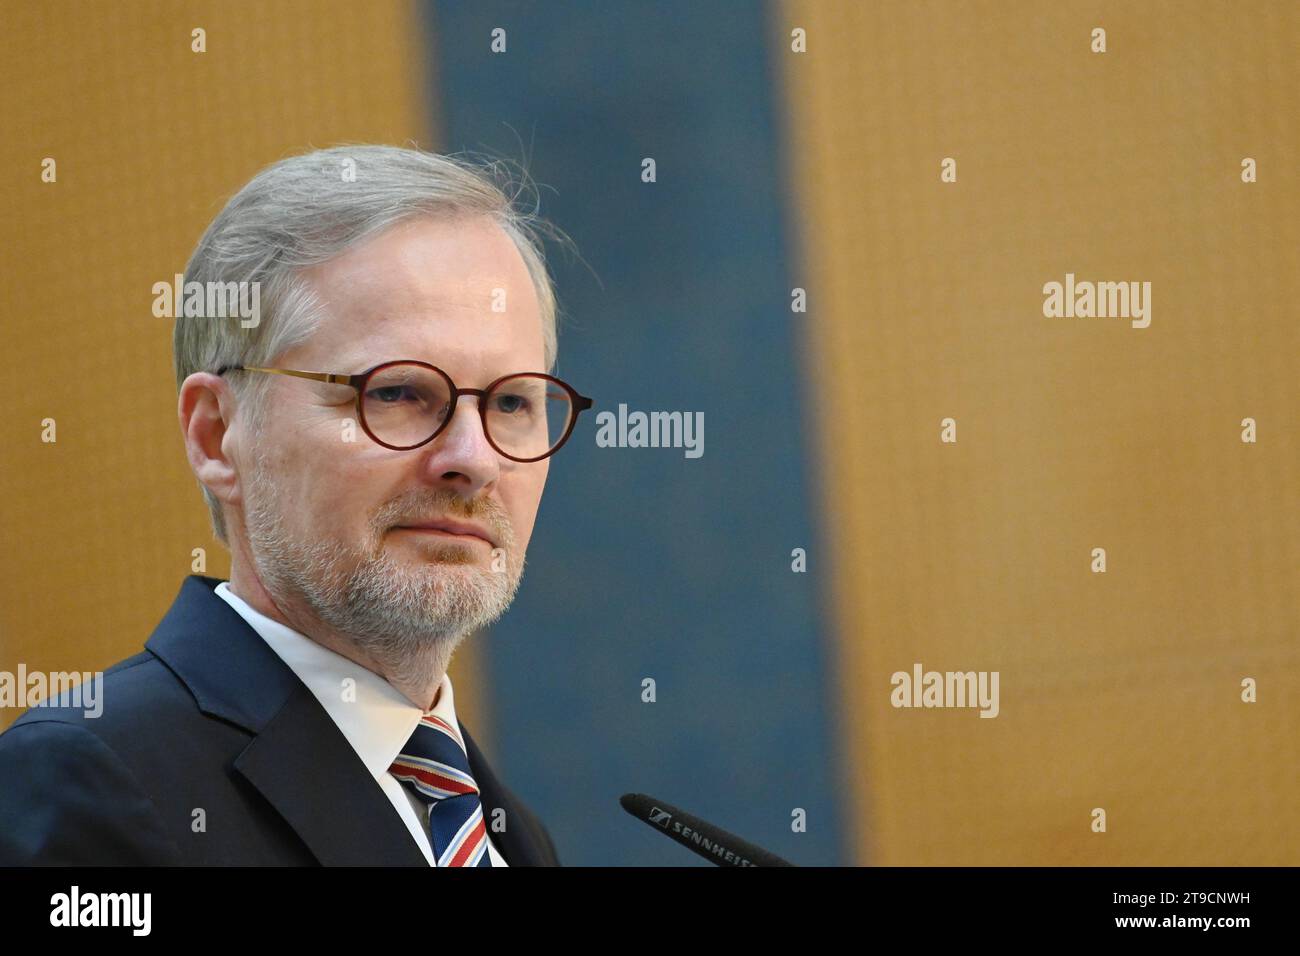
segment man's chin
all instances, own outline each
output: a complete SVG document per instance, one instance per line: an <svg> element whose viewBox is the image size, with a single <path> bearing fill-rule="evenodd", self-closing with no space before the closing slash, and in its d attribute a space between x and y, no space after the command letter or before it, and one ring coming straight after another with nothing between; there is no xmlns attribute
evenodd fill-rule
<svg viewBox="0 0 1300 956"><path fill-rule="evenodd" d="M461 562L432 559L416 560L402 560L389 566L390 574L386 575L390 582L400 584L403 589L416 589L432 593L440 593L450 590L490 590L494 576L487 568Z"/></svg>
<svg viewBox="0 0 1300 956"><path fill-rule="evenodd" d="M393 577L401 582L401 590L422 593L430 605L440 604L450 599L457 602L470 601L477 603L496 604L505 597L500 591L504 584L505 575L474 564L437 561L403 563L401 570Z"/></svg>

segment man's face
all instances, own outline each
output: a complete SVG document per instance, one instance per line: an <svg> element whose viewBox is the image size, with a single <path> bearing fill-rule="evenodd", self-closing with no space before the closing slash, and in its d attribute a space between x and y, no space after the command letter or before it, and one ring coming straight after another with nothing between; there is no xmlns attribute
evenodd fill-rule
<svg viewBox="0 0 1300 956"><path fill-rule="evenodd" d="M502 614L516 592L550 460L524 464L501 457L485 439L476 396L462 396L451 422L431 443L408 451L389 450L371 440L356 421L355 388L275 375L269 385L261 429L241 435L239 453L246 537L262 585L280 602L310 613L354 640L381 662L413 679L432 657L444 666L456 640ZM485 217L447 222L421 218L399 225L306 274L328 315L310 342L283 353L273 364L279 368L356 374L388 360L414 359L438 366L460 387L483 388L505 373L545 370L540 310L528 270L508 234ZM486 538L411 527L441 517L477 527Z"/></svg>

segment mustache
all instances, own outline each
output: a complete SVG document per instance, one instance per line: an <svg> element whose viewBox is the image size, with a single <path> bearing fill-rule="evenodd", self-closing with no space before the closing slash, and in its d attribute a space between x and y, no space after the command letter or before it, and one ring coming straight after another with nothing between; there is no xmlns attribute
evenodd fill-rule
<svg viewBox="0 0 1300 956"><path fill-rule="evenodd" d="M374 529L377 537L395 526L442 517L463 519L480 523L488 528L503 548L510 549L514 542L513 527L505 508L498 502L488 497L468 499L449 490L423 491L401 496L385 505L374 517Z"/></svg>

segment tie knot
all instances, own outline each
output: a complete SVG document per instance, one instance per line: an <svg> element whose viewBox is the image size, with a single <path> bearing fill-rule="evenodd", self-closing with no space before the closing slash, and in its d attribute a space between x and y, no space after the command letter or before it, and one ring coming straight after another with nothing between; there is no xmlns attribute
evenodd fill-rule
<svg viewBox="0 0 1300 956"><path fill-rule="evenodd" d="M426 714L421 719L412 735L390 767L389 772L400 781L411 783L417 793L426 803L466 794L478 794L478 788L471 775L468 759L457 729L436 715Z"/></svg>

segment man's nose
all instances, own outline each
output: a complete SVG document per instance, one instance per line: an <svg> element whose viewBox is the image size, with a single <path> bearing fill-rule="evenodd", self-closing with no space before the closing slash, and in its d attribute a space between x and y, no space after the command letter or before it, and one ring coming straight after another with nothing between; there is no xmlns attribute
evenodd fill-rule
<svg viewBox="0 0 1300 956"><path fill-rule="evenodd" d="M424 468L429 480L440 485L449 486L467 498L476 497L480 491L497 480L500 473L500 456L487 440L478 407L479 398L475 396L460 396L451 420L437 437L430 443L424 463Z"/></svg>

